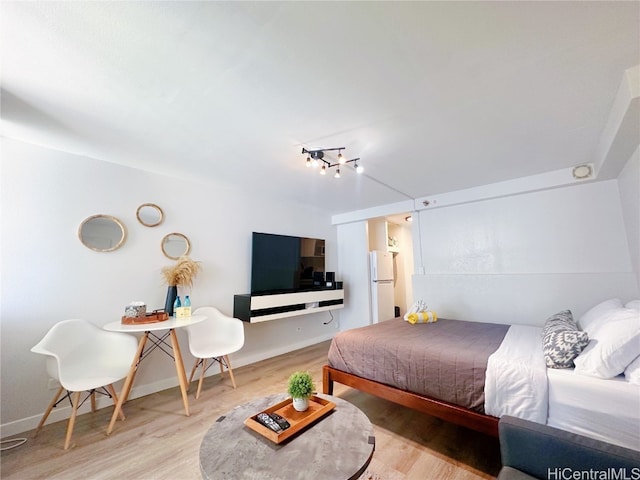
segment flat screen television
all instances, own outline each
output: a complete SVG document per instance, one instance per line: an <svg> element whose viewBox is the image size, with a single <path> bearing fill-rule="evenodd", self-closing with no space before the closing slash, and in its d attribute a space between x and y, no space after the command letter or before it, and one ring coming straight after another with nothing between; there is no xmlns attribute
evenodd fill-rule
<svg viewBox="0 0 640 480"><path fill-rule="evenodd" d="M325 241L321 239L253 232L252 241L251 295L286 293L322 288L318 285L314 286L314 273L325 272Z"/></svg>

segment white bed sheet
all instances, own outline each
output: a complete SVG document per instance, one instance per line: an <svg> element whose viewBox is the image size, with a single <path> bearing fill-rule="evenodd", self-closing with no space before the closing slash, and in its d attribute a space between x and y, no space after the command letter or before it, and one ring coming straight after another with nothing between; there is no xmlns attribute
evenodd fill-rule
<svg viewBox="0 0 640 480"><path fill-rule="evenodd" d="M547 423L551 426L605 441L625 447L640 450L640 385L630 384L622 375L612 379L603 379L576 374L573 369L547 369L548 385L548 416Z"/></svg>
<svg viewBox="0 0 640 480"><path fill-rule="evenodd" d="M518 325L511 325L500 346L488 359L485 381L485 413L497 417L508 415L544 424L547 418L547 377L542 345L542 328L538 327Z"/></svg>

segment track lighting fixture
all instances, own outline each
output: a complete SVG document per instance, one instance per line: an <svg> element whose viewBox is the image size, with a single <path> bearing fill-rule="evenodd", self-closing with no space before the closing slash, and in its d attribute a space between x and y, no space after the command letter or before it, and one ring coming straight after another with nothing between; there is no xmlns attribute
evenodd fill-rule
<svg viewBox="0 0 640 480"><path fill-rule="evenodd" d="M307 155L306 164L307 167L311 166L316 167L321 165L320 174L325 175L328 170L334 167L337 167L333 178L340 178L340 166L351 163L358 174L362 173L364 169L361 164L356 163L361 160L358 158L347 160L341 151L345 149L345 147L338 147L336 148L329 148L310 150L303 148L301 153ZM334 164L329 160L325 159L325 152L338 151L336 162Z"/></svg>

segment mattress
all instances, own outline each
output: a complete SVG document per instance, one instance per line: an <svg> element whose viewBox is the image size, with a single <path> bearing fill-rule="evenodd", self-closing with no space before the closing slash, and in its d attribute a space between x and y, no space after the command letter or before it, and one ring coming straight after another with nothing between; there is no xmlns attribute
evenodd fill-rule
<svg viewBox="0 0 640 480"><path fill-rule="evenodd" d="M549 391L548 414L548 425L625 447L640 450L640 385L630 384L622 375L611 379L603 379L576 374L573 369L548 369L547 374Z"/></svg>
<svg viewBox="0 0 640 480"><path fill-rule="evenodd" d="M435 323L411 324L400 319L396 319L342 332L335 336L329 348L328 362L331 367L374 381L464 407L484 414L484 384L488 357L499 347L508 329L508 325L440 319Z"/></svg>

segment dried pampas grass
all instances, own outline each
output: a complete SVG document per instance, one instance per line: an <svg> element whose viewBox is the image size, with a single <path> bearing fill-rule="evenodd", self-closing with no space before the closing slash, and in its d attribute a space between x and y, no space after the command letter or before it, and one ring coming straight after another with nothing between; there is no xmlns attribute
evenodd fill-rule
<svg viewBox="0 0 640 480"><path fill-rule="evenodd" d="M162 268L162 274L165 281L169 286L173 286L192 287L193 281L201 269L200 265L189 257L187 256L181 256L176 262L176 264L172 266Z"/></svg>

